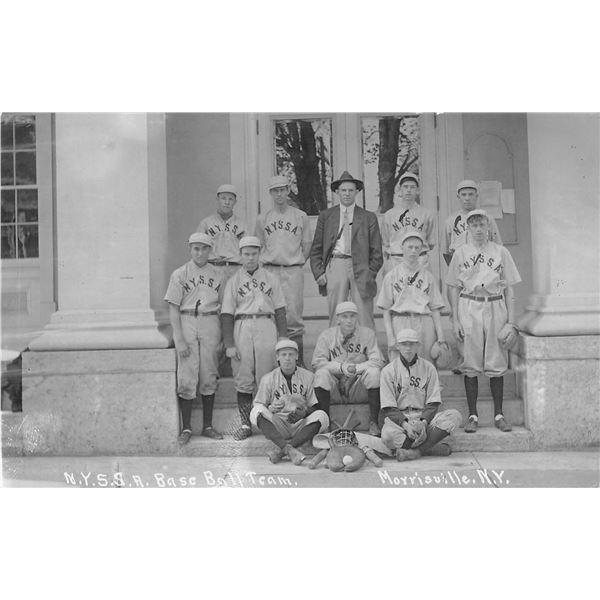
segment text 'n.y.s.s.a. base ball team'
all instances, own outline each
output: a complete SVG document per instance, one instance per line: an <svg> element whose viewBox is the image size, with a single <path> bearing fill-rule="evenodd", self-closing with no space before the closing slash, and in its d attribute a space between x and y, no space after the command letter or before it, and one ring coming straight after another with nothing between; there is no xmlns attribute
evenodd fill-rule
<svg viewBox="0 0 600 600"><path fill-rule="evenodd" d="M330 185L340 202L320 213L312 236L308 215L289 200L289 179L280 175L271 178L268 188L274 207L258 216L254 232L233 212L238 197L234 186L226 183L216 190L217 213L204 219L188 239L190 260L172 273L166 294L177 357L177 393L181 416L180 445L190 442L192 403L200 394L203 413L202 436L221 441L226 434L241 442L258 430L272 443L266 454L273 464L285 458L313 469L326 458L330 470L356 470L366 458L377 464L386 456L402 461L427 456L448 456L451 452L447 437L463 423L458 410L443 410L438 368L449 368L463 374L468 411L465 432L477 432L478 374L489 378L494 410L494 424L503 433L512 429L503 413L503 377L508 369L508 351L516 341L513 286L521 280L510 252L503 246L495 220L478 207L478 185L472 180L461 181L456 189L461 208L444 223L441 251L448 267L446 279L452 329L460 355L457 363L445 337L440 314L445 302L428 264L433 250L434 216L418 202L419 178L407 172L399 180L400 201L383 215L381 230L376 214L355 204L364 183L345 172ZM304 355L304 265L307 260L329 310L329 327L320 332L309 364ZM230 359L240 416L230 431L221 433L212 425L220 362ZM332 397L347 404L368 403L368 432L354 431L352 410L341 425L330 418ZM388 360L377 344L374 320L374 302L383 312ZM303 450L310 443L322 452L308 459ZM375 279L383 266L384 276L379 290Z"/></svg>

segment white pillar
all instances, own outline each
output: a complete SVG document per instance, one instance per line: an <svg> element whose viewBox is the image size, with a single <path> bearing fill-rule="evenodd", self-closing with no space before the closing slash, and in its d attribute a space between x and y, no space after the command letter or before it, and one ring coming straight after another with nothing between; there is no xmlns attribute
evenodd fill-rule
<svg viewBox="0 0 600 600"><path fill-rule="evenodd" d="M56 257L58 310L42 335L31 343L31 350L57 350L135 348L166 348L169 344L165 313L160 301L168 279L164 267L167 241L166 154L164 119L161 115L131 114L57 114L55 119L56 169Z"/></svg>
<svg viewBox="0 0 600 600"><path fill-rule="evenodd" d="M524 331L535 336L555 336L600 334L600 275L599 268L600 244L600 114L543 114L528 114L527 121L532 233L532 255L535 292L519 324Z"/></svg>

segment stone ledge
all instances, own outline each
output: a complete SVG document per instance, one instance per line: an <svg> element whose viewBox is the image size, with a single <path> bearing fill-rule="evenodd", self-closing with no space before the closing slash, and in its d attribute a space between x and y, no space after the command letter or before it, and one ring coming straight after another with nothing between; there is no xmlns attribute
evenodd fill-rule
<svg viewBox="0 0 600 600"><path fill-rule="evenodd" d="M570 336L554 336L538 337L525 334L521 334L516 353L521 359L530 360L582 360L586 359L595 360L600 360L600 335Z"/></svg>

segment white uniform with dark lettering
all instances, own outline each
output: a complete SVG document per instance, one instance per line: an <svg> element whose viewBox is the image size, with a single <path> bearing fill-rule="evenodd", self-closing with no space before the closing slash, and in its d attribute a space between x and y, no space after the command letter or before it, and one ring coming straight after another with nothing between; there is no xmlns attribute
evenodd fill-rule
<svg viewBox="0 0 600 600"><path fill-rule="evenodd" d="M435 245L434 236L434 231L435 223L433 215L430 210L416 203L411 208L400 202L384 214L381 232L382 238L383 251L386 256L390 256L390 244L395 241L401 241L403 235L409 231L418 231L424 238L427 246L424 250L425 254L420 257L420 265L426 267L428 264L428 252ZM388 272L393 266L388 259L386 265L385 272Z"/></svg>
<svg viewBox="0 0 600 600"><path fill-rule="evenodd" d="M420 419L426 405L435 404L441 405L441 391L438 374L433 364L419 356L414 365L407 368L399 357L382 369L381 376L380 395L381 409L391 407L400 409L408 419ZM389 419L385 419L381 432L382 441L389 447L395 449L402 448L407 435L401 427ZM428 426L438 428L451 433L461 424L461 415L456 409L450 409L437 412Z"/></svg>
<svg viewBox="0 0 600 600"><path fill-rule="evenodd" d="M314 375L311 371L298 367L291 377L291 390L282 370L278 367L262 377L253 405L250 417L251 423L257 427L257 416L261 414L273 424L285 439L290 439L299 429L311 423L317 422L321 424L319 432L325 431L329 424L329 420L326 413L321 410L317 410L295 423L290 423L286 420L290 413L294 411L297 405L301 406L306 410L318 403L313 387ZM298 405L290 402L293 394Z"/></svg>
<svg viewBox="0 0 600 600"><path fill-rule="evenodd" d="M448 217L444 226L444 233L442 241L442 252L446 254L453 254L457 248L468 242L468 236L467 217L470 211L457 211ZM498 244L502 244L501 238L496 221L490 217L489 240Z"/></svg>
<svg viewBox="0 0 600 600"><path fill-rule="evenodd" d="M224 283L226 283L233 273L238 270L241 263L240 259L239 242L242 237L248 235L247 227L244 221L235 214L225 221L218 213L202 219L196 231L209 234L213 240L213 246L209 258L209 262L224 272Z"/></svg>
<svg viewBox="0 0 600 600"><path fill-rule="evenodd" d="M314 386L328 390L339 397L342 393L339 387L349 387L348 400L352 402L366 401L368 389L378 388L380 373L384 360L378 346L375 332L369 328L358 325L351 335L344 337L339 326L328 328L319 335L312 358L312 367L315 372L315 379ZM341 364L347 362L356 364L356 376L348 377L342 373Z"/></svg>
<svg viewBox="0 0 600 600"><path fill-rule="evenodd" d="M190 349L190 355L186 358L177 358L177 395L184 399L195 399L199 378L201 395L215 394L217 386L217 352L221 339L219 312L223 290L223 274L209 263L200 268L191 260L172 273L164 300L180 308L182 333Z"/></svg>
<svg viewBox="0 0 600 600"><path fill-rule="evenodd" d="M458 317L464 331L464 361L461 368L465 375L472 376L482 373L489 377L500 377L508 370L508 352L503 350L497 337L498 332L507 322L507 310L503 292L507 286L512 286L522 280L508 249L493 242L487 242L483 248L479 250L469 242L458 248L452 258L446 280L447 285L457 287L460 293L458 301Z"/></svg>
<svg viewBox="0 0 600 600"><path fill-rule="evenodd" d="M420 355L430 361L430 350L436 339L436 334L431 314L431 310L441 310L444 306L443 300L434 277L430 271L421 267L415 270L409 269L404 262L394 267L385 277L377 301L377 306L384 310L390 310L392 318L392 324L395 336L402 329L410 328L415 330L419 336L421 343ZM391 359L398 357L397 351L392 351Z"/></svg>
<svg viewBox="0 0 600 600"><path fill-rule="evenodd" d="M260 260L264 268L275 275L280 281L286 303L286 314L289 338L293 338L304 335L304 327L302 319L304 295L304 279L303 266L305 261L302 249L303 244L310 247L312 239L309 220L306 212L288 205L283 213L275 207L257 218L255 235L261 240L262 248Z"/></svg>
<svg viewBox="0 0 600 600"><path fill-rule="evenodd" d="M251 276L245 268L240 268L227 282L223 298L221 312L234 315L234 341L241 358L231 360L236 390L242 393L253 393L256 382L275 367L275 346L278 339L273 315L276 309L285 307L285 300L279 282L275 276L260 267Z"/></svg>

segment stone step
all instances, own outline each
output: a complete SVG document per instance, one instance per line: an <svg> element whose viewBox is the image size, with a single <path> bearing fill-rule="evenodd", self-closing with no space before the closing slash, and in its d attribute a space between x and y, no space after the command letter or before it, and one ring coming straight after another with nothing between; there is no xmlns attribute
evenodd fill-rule
<svg viewBox="0 0 600 600"><path fill-rule="evenodd" d="M449 440L454 452L523 452L532 450L532 433L522 427L515 427L512 432L504 433L493 427L481 427L475 434L466 434L461 430L454 433ZM269 448L272 448L272 443L260 434L255 434L250 438L238 442L227 436L223 441L217 441L195 435L191 438L190 442L179 450L179 454L183 456L228 457L253 456L263 456ZM313 454L317 451L308 445L301 449L307 454Z"/></svg>

